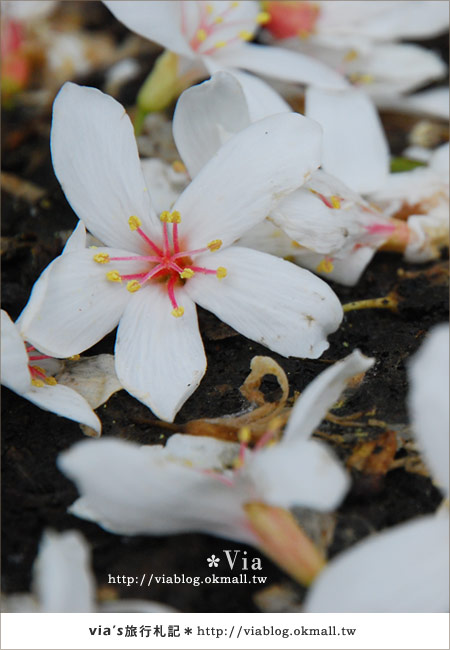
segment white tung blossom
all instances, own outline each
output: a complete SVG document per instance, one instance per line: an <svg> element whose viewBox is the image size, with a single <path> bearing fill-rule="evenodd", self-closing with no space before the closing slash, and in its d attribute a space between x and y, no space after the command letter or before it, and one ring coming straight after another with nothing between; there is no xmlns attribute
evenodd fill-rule
<svg viewBox="0 0 450 650"><path fill-rule="evenodd" d="M93 411L87 400L74 390L57 382L53 375L59 370L60 362L42 353L22 338L18 325L14 323L3 309L1 315L1 382L19 395L27 399L41 408L88 426L100 436L101 430L101 424L99 419Z"/></svg>
<svg viewBox="0 0 450 650"><path fill-rule="evenodd" d="M259 3L251 0L241 2L215 0L211 2L184 0L157 1L153 0L122 1L114 0L104 2L112 13L131 30L142 36L158 43L179 56L179 76L188 74L191 80L199 79L220 69L240 68L259 74L284 80L333 88L339 88L348 85L344 78L329 67L310 57L279 48L245 42L252 39L260 24L264 23L268 17L265 12L261 12Z"/></svg>
<svg viewBox="0 0 450 650"><path fill-rule="evenodd" d="M29 341L49 355L65 357L86 350L119 324L115 352L117 376L122 385L163 419L172 420L183 403L195 391L205 371L206 361L197 321L195 303L206 308L246 336L285 356L318 357L328 346L325 336L336 329L342 317L342 307L331 289L313 274L267 254L232 245L245 231L264 219L279 199L299 186L319 165L320 129L315 123L299 115L285 114L267 117L230 139L210 160L174 204L173 210L156 215L144 180L130 120L121 105L98 90L67 83L55 99L51 143L54 169L69 201L90 232L109 247L78 250L64 255L53 262L39 295L22 330Z"/></svg>
<svg viewBox="0 0 450 650"><path fill-rule="evenodd" d="M439 512L409 521L360 542L331 561L319 576L308 594L305 611L310 612L447 612L449 605L449 524L447 503ZM412 428L433 476L444 495L448 499L449 487L449 410L448 406L449 386L449 329L447 325L440 325L434 329L409 365L410 392L409 400Z"/></svg>
<svg viewBox="0 0 450 650"><path fill-rule="evenodd" d="M268 431L253 448L207 437L176 434L170 437L165 446L142 446L119 439L105 439L78 444L59 455L58 466L77 486L81 497L69 508L72 514L96 522L107 530L121 534L139 534L160 535L185 532L203 532L259 546L260 542L247 517L244 505L256 502L287 509L298 504L321 511L333 510L340 504L349 487L349 476L324 443L309 437L338 398L349 380L372 366L374 361L356 352L321 373L303 392L296 402L281 441L271 445L274 431ZM99 462L105 471L98 472Z"/></svg>

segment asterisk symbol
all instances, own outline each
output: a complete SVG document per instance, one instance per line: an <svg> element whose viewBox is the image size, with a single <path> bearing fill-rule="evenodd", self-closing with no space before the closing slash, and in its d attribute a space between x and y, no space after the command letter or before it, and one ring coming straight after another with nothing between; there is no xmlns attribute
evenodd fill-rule
<svg viewBox="0 0 450 650"><path fill-rule="evenodd" d="M186 635L190 635L192 632L192 628L188 627L186 627L184 631Z"/></svg>
<svg viewBox="0 0 450 650"><path fill-rule="evenodd" d="M207 560L209 567L217 567L220 561L220 558L217 558L213 553L210 558L207 558Z"/></svg>

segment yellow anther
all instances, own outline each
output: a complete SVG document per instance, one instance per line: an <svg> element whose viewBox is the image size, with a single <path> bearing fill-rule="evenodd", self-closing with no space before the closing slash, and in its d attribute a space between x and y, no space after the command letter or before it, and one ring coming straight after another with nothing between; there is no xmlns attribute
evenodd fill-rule
<svg viewBox="0 0 450 650"><path fill-rule="evenodd" d="M31 382L33 386L38 387L44 387L45 385L45 384L42 380L38 379L32 379Z"/></svg>
<svg viewBox="0 0 450 650"><path fill-rule="evenodd" d="M128 282L126 286L127 290L131 293L133 293L137 291L141 288L142 285L136 280L132 280Z"/></svg>
<svg viewBox="0 0 450 650"><path fill-rule="evenodd" d="M78 354L74 354L76 355L73 355L69 357L68 356L68 360L72 361L76 361L80 360L80 355Z"/></svg>
<svg viewBox="0 0 450 650"><path fill-rule="evenodd" d="M239 430L237 436L240 443L247 444L251 441L251 431L250 427L246 426L244 426Z"/></svg>
<svg viewBox="0 0 450 650"><path fill-rule="evenodd" d="M171 221L171 213L168 211L163 211L160 215L160 220L163 222L170 223Z"/></svg>
<svg viewBox="0 0 450 650"><path fill-rule="evenodd" d="M222 279L226 277L227 273L227 272L226 268L222 267L218 267L216 271L216 275L218 279Z"/></svg>
<svg viewBox="0 0 450 650"><path fill-rule="evenodd" d="M107 279L112 282L121 283L122 279L120 273L116 270L114 270L107 273L106 276Z"/></svg>
<svg viewBox="0 0 450 650"><path fill-rule="evenodd" d="M183 279L188 279L192 278L195 274L195 273L192 269L188 268L186 268L180 273L180 277Z"/></svg>
<svg viewBox="0 0 450 650"><path fill-rule="evenodd" d="M271 17L270 13L266 12L260 12L256 17L256 23L260 25L264 25L268 23L271 19Z"/></svg>
<svg viewBox="0 0 450 650"><path fill-rule="evenodd" d="M184 315L184 308L180 306L178 307L173 309L171 313L174 317L178 318Z"/></svg>
<svg viewBox="0 0 450 650"><path fill-rule="evenodd" d="M371 75L369 74L365 74L353 73L349 75L349 80L353 83L365 84L369 84L373 83L374 79L375 78Z"/></svg>
<svg viewBox="0 0 450 650"><path fill-rule="evenodd" d="M225 47L227 45L227 41L225 40L221 40L223 41L217 41L214 45L215 48L219 49Z"/></svg>
<svg viewBox="0 0 450 650"><path fill-rule="evenodd" d="M233 1L230 6L232 7L230 8L237 8L240 4L240 2L238 1Z"/></svg>
<svg viewBox="0 0 450 650"><path fill-rule="evenodd" d="M214 240L210 242L207 244L207 248L212 252L219 250L222 245L222 240L218 239L219 240Z"/></svg>
<svg viewBox="0 0 450 650"><path fill-rule="evenodd" d="M345 55L343 59L345 62L349 62L355 60L358 56L358 52L354 49L350 49Z"/></svg>
<svg viewBox="0 0 450 650"><path fill-rule="evenodd" d="M174 211L170 214L170 218L169 222L171 223L175 223L179 224L181 221L181 216L179 212L178 211Z"/></svg>
<svg viewBox="0 0 450 650"><path fill-rule="evenodd" d="M53 377L46 377L45 382L47 384L52 386L57 385L57 382L55 378Z"/></svg>
<svg viewBox="0 0 450 650"><path fill-rule="evenodd" d="M207 36L207 33L205 29L198 29L196 33L196 37L198 41L202 42L206 40Z"/></svg>
<svg viewBox="0 0 450 650"><path fill-rule="evenodd" d="M244 462L241 458L235 458L232 464L233 468L233 469L237 470L241 468L244 464Z"/></svg>
<svg viewBox="0 0 450 650"><path fill-rule="evenodd" d="M108 254L106 253L99 253L95 255L94 254L93 260L98 263L101 264L105 264L109 262L110 260L110 258Z"/></svg>
<svg viewBox="0 0 450 650"><path fill-rule="evenodd" d="M136 231L141 225L141 223L140 219L136 216L130 216L129 221L128 219L129 226L132 231Z"/></svg>
<svg viewBox="0 0 450 650"><path fill-rule="evenodd" d="M305 40L309 38L311 34L312 33L306 30L302 29L298 31L298 37L303 40Z"/></svg>
<svg viewBox="0 0 450 650"><path fill-rule="evenodd" d="M253 34L250 32L246 30L241 30L238 35L242 40L247 41L251 40L253 38Z"/></svg>
<svg viewBox="0 0 450 650"><path fill-rule="evenodd" d="M317 272L331 273L333 271L334 267L333 263L332 262L329 258L324 258L318 265L316 268Z"/></svg>
<svg viewBox="0 0 450 650"><path fill-rule="evenodd" d="M177 160L172 163L172 169L177 173L186 173L187 171L186 167L182 161L178 160Z"/></svg>
<svg viewBox="0 0 450 650"><path fill-rule="evenodd" d="M341 207L341 203L340 199L336 195L332 195L331 197L330 195L330 200L334 209L338 209Z"/></svg>
<svg viewBox="0 0 450 650"><path fill-rule="evenodd" d="M214 10L214 8L212 4L207 4L206 7L206 11L208 14L212 14Z"/></svg>
<svg viewBox="0 0 450 650"><path fill-rule="evenodd" d="M41 367L37 365L33 365L33 367L36 371L40 372L40 373L45 375L46 374L44 369Z"/></svg>
<svg viewBox="0 0 450 650"><path fill-rule="evenodd" d="M214 23L219 24L223 22L223 20L224 20L222 16L218 16L214 19Z"/></svg>
<svg viewBox="0 0 450 650"><path fill-rule="evenodd" d="M299 249L297 248L302 248L302 247L297 241L293 240L291 240L291 246L294 248Z"/></svg>

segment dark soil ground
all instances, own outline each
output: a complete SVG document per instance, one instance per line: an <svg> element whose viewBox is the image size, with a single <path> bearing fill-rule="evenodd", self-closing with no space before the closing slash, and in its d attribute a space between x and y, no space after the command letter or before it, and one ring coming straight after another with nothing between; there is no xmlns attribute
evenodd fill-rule
<svg viewBox="0 0 450 650"><path fill-rule="evenodd" d="M359 443L375 438L387 429L397 431L400 443L395 460L412 458L415 452L400 442L407 437L407 363L433 325L448 320L448 275L445 261L419 266L404 263L398 255L379 252L355 288L332 287L343 302L381 297L396 289L400 301L397 313L382 308L348 312L339 330L330 337L330 347L319 360L285 359L222 326L215 317L201 309L199 317L208 359L208 371L202 383L177 416L177 424L204 417L215 417L239 411L246 403L238 389L248 374L251 358L257 354L273 356L287 373L292 394L303 389L318 373L356 348L377 360L364 382L335 414L343 417L361 412L362 427L326 422L318 434L328 441L345 462ZM2 563L3 567L2 592L9 593L29 591L31 569L44 528L81 530L93 548L93 566L99 587L107 586L108 574L136 576L144 572L171 575L175 573L203 577L210 574L205 558L226 548L246 549L241 545L198 534L161 537L119 537L67 514L66 509L77 497L76 487L55 468L56 455L84 437L78 424L44 411L2 387ZM53 173L49 151L50 114L19 106L3 114L2 145L2 169L45 188L45 197L32 204L4 191L2 198L3 232L3 307L15 320L26 303L33 283L48 263L60 252L63 243L57 233L75 227L76 219L64 196ZM410 466L393 469L373 480L366 473L353 470L353 487L337 513L337 525L329 551L332 556L369 533L435 510L443 497L426 475L412 471ZM185 612L259 612L254 595L262 588L254 585L204 585L200 586L160 584L147 589L115 585L117 596L158 600ZM157 422L145 406L121 390L97 411L103 423L103 434L149 444L163 441L171 433ZM269 561L262 559L267 585L288 585L301 601L304 591ZM386 124L395 154L407 143L407 131L396 118L395 124ZM267 377L262 386L269 401L278 398L277 381ZM89 353L113 352L114 333L95 346ZM136 87L129 85L120 99L130 104ZM248 547L248 557L259 556L258 551ZM95 77L78 81L95 84ZM123 33L115 26L119 39Z"/></svg>

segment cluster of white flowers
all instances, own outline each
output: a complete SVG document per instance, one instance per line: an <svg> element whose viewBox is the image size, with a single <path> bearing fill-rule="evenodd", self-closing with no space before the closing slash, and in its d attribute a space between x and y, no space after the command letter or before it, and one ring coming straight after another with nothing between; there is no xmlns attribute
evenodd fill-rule
<svg viewBox="0 0 450 650"><path fill-rule="evenodd" d="M318 359L329 346L327 337L339 328L344 313L337 295L319 275L350 286L355 285L376 251L388 243L399 246L408 261L422 262L438 257L448 238L448 144L424 155L428 164L410 172L389 174L389 148L373 99L384 105L444 72L439 58L417 46L397 43L400 38L426 38L446 26L441 2L298 2L217 2L104 2L128 28L168 48L143 87L138 102L143 112L170 101L181 89L210 74L212 78L181 93L173 119L173 135L182 163L178 174L161 160L140 160L131 119L118 101L94 88L65 83L54 101L50 149L55 173L79 222L63 251L41 274L16 324L2 311L2 383L39 406L81 423L93 436L101 433L101 422L93 410L121 387L169 423L197 389L206 371L207 361L198 326L196 305L208 310L243 335L284 357ZM375 364L357 350L320 374L297 399L282 437L275 445L271 431L252 447L243 433L240 444L176 433L164 445L144 446L113 438L82 441L59 456L59 469L76 483L80 496L69 511L115 533L156 535L200 531L254 545L281 563L250 506L257 503L269 520L274 510L301 506L324 512L336 510L349 490L350 477L326 445L311 436L351 379ZM359 544L325 566L323 556L314 548L304 552L308 565L292 572L311 586L305 611L440 611L446 608L445 562L448 534L447 511L406 524ZM410 368L412 429L438 483L448 493L448 423L444 426L448 385L448 329L435 330ZM84 541L71 532L60 538L50 531L44 538L35 575L40 611L91 611L95 607ZM110 383L93 399L63 374L63 359L77 357L117 328L113 369L101 366ZM296 113L271 86L242 70L306 85L305 116ZM78 599L54 602L70 553L77 559ZM259 27L279 40L277 46L250 43ZM173 81L161 99L161 73ZM138 611L154 611L154 603L137 603ZM426 558L418 569L415 560L421 553Z"/></svg>

